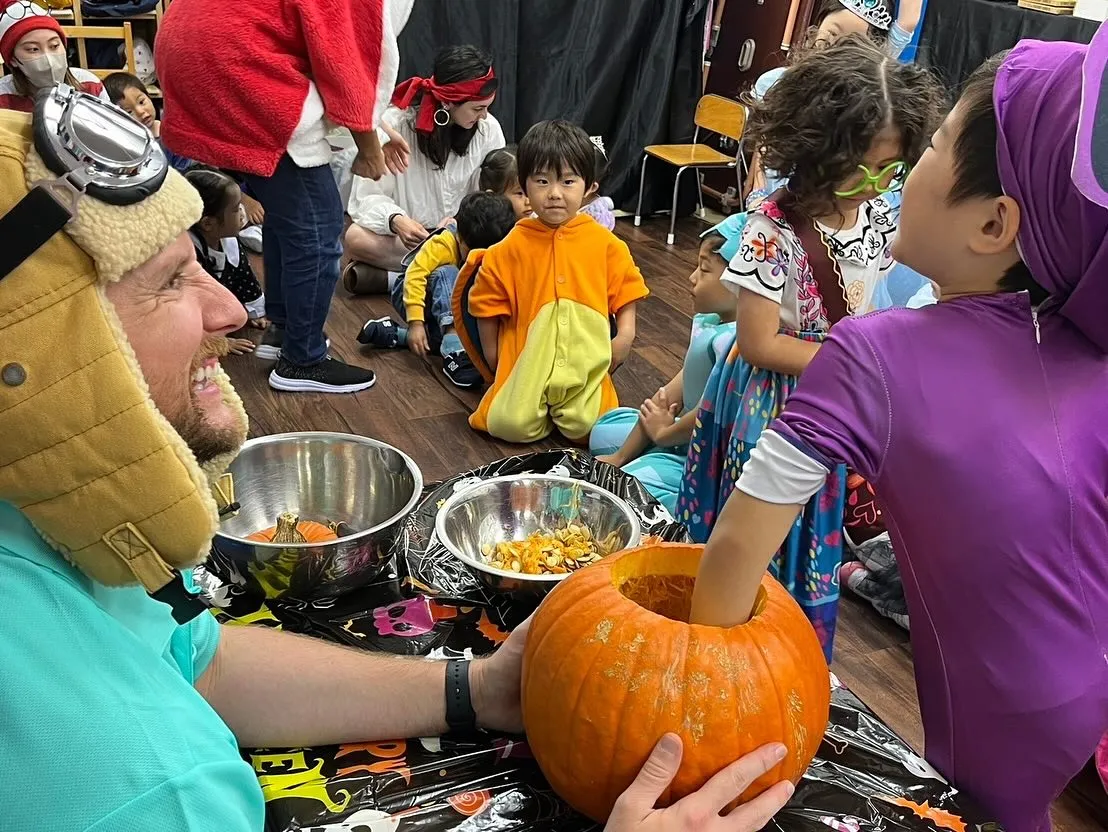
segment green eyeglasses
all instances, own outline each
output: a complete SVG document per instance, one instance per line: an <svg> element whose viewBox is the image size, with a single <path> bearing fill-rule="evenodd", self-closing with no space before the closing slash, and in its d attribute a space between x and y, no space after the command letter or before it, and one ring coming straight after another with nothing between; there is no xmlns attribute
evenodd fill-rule
<svg viewBox="0 0 1108 832"><path fill-rule="evenodd" d="M877 194L884 194L901 190L910 172L910 166L904 162L895 162L888 165L875 174L865 165L858 165L859 173L851 186L847 189L835 191L836 196L844 198L855 196L872 187Z"/></svg>

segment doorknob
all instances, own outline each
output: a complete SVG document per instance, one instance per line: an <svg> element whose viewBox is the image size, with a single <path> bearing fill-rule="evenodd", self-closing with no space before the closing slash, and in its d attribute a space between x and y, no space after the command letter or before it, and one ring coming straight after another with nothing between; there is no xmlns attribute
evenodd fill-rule
<svg viewBox="0 0 1108 832"><path fill-rule="evenodd" d="M755 55L756 47L756 42L752 39L748 38L743 43L739 51L737 65L740 72L746 72L752 67Z"/></svg>

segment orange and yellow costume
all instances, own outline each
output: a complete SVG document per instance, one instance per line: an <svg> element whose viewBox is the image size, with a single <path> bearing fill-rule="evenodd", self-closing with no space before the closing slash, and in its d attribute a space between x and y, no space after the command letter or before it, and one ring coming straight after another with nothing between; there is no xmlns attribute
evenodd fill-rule
<svg viewBox="0 0 1108 832"><path fill-rule="evenodd" d="M497 367L492 374L481 358L479 346L462 337L473 362L492 382L470 422L472 427L511 442L533 442L548 436L555 427L571 440L586 437L598 417L619 404L609 373L612 356L609 316L650 294L626 244L587 216L580 215L558 228L552 228L535 219L522 219L503 241L484 252L473 252L456 288L455 305L467 304L469 314L478 319L500 318Z"/></svg>

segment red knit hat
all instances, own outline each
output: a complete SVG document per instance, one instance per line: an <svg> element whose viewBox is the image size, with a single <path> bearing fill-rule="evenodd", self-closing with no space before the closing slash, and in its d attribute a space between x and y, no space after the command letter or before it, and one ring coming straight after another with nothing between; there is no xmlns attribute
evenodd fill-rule
<svg viewBox="0 0 1108 832"><path fill-rule="evenodd" d="M0 0L0 58L6 64L11 65L13 51L22 37L29 32L38 29L52 29L65 41L65 35L58 21L49 14L48 10L28 0Z"/></svg>

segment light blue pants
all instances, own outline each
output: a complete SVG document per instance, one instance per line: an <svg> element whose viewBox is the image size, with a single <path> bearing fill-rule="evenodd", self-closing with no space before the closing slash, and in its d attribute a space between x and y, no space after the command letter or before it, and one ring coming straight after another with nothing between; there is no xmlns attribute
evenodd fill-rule
<svg viewBox="0 0 1108 832"><path fill-rule="evenodd" d="M644 454L623 467L623 471L639 480L648 492L662 503L671 514L675 513L677 496L684 468L686 453L685 446L665 450L651 445ZM621 407L608 412L599 418L590 435L590 452L595 456L613 454L621 447L638 421L639 412L636 408Z"/></svg>

